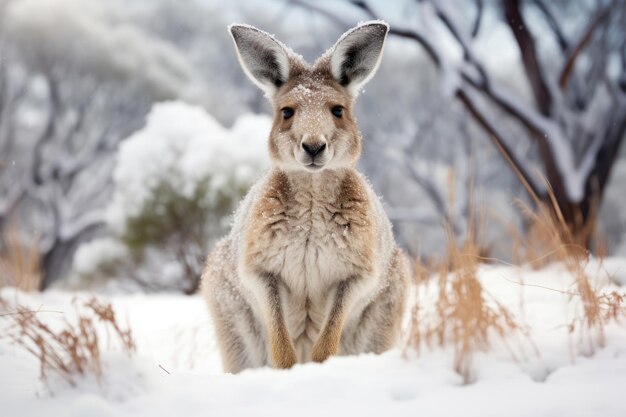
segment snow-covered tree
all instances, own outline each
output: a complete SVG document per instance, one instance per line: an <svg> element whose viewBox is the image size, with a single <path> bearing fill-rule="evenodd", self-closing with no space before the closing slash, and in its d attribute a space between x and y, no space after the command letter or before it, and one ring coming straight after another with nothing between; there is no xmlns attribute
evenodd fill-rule
<svg viewBox="0 0 626 417"><path fill-rule="evenodd" d="M478 0L462 4L445 0L423 0L407 4L402 16L386 16L383 8L373 2L349 0L358 19L385 18L391 23L390 35L419 43L437 68L445 91L455 96L483 129L537 203L544 204L562 217L577 242L588 247L601 201L626 130L626 2L608 0L565 2L552 2L541 0L505 0L497 3ZM519 55L520 72L525 78L525 88L517 91L506 88L484 61L489 54L502 53L501 49L485 50L485 40L480 37L483 20L488 18L509 29L500 36L512 36L511 48L516 48ZM525 139L536 148L537 158L523 158L507 129L512 120L525 134ZM317 11L339 22L346 18L313 2L293 1L300 5ZM528 19L531 14L542 19Z"/></svg>
<svg viewBox="0 0 626 417"><path fill-rule="evenodd" d="M226 129L202 108L179 102L156 104L149 115L145 126L122 142L113 176L114 186L113 199L107 210L107 223L114 237L90 243L79 250L75 264L78 274L89 280L99 274L117 277L128 277L148 289L178 289L192 294L197 288L205 258L212 244L226 232L230 224L231 215L248 189L269 164L266 139L271 125L270 117L250 114L241 115L230 129ZM164 265L169 265L169 273L164 273Z"/></svg>
<svg viewBox="0 0 626 417"><path fill-rule="evenodd" d="M66 270L72 254L79 243L100 231L104 224L104 206L111 188L111 171L119 141L140 126L152 102L183 94L193 74L184 57L165 42L151 38L124 20L113 6L98 1L14 0L3 2L0 17L0 143L2 163L0 181L0 230L10 222L16 222L25 235L38 235L44 287Z"/></svg>

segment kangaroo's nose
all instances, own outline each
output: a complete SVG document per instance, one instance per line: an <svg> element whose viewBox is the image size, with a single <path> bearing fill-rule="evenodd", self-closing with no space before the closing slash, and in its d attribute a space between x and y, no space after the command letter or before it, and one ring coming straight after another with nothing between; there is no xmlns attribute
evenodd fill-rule
<svg viewBox="0 0 626 417"><path fill-rule="evenodd" d="M323 152L326 148L326 143L324 142L318 142L308 143L302 142L302 147L305 152L312 158Z"/></svg>

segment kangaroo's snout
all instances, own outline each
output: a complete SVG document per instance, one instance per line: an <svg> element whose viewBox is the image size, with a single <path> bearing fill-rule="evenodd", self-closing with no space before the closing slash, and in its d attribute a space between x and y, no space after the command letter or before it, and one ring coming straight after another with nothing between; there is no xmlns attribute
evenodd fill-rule
<svg viewBox="0 0 626 417"><path fill-rule="evenodd" d="M325 140L323 141L316 140L310 141L303 140L301 144L303 150L313 159L318 155L322 153L326 148L326 144Z"/></svg>
<svg viewBox="0 0 626 417"><path fill-rule="evenodd" d="M329 149L327 139L322 135L315 135L305 134L300 143L300 151L296 158L305 169L312 172L322 170L332 157L332 149Z"/></svg>

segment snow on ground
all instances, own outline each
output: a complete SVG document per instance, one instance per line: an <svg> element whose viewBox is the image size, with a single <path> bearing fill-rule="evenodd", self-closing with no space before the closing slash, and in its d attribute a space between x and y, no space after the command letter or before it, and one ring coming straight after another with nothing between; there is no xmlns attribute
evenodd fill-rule
<svg viewBox="0 0 626 417"><path fill-rule="evenodd" d="M571 278L559 265L533 271L496 266L483 266L480 271L481 280L489 293L515 312L517 319L532 328L532 339L541 356L511 340L509 344L526 353L514 361L505 348L496 343L492 351L478 354L475 359L475 383L464 386L452 369L452 353L450 349L423 350L419 356L396 349L383 355L335 358L322 365L312 364L299 365L288 371L266 369L250 370L235 376L222 373L206 308L201 298L172 295L97 295L113 302L118 314L129 319L138 347L137 354L131 358L119 352L108 351L104 356L104 378L99 386L92 377L83 377L75 389L53 377L46 388L38 379L38 361L4 339L0 339L0 406L2 416L211 416L308 415L473 416L626 416L626 405L621 396L626 385L626 327L615 323L606 328L607 345L590 356L572 355L578 348L578 337L569 334L566 326L574 306L567 295L534 285L563 290L571 288ZM48 311L59 310L72 314L71 300L78 294L58 291L35 294L16 293L14 289L2 289L0 295L8 302L18 301L30 307ZM619 289L614 282L625 284L626 260L613 259L606 262L601 274L609 289ZM43 319L56 320L60 314L42 312ZM589 271L599 271L597 264L590 264ZM91 294L79 293L79 299L87 299ZM422 297L430 297L431 291L423 291Z"/></svg>

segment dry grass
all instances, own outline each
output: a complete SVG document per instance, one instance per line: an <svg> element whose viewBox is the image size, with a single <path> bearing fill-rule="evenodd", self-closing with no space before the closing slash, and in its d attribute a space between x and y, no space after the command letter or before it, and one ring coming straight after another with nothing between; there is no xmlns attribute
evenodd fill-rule
<svg viewBox="0 0 626 417"><path fill-rule="evenodd" d="M589 252L579 244L579 239L573 235L558 207L552 193L551 198L552 207L541 206L538 210L533 211L522 203L517 202L523 213L530 222L529 232L522 245L526 253L525 263L536 268L555 261L563 265L575 279L571 290L562 292L568 295L570 303L575 310L567 325L573 341L579 346L576 350L571 342L573 355L578 354L590 355L605 345L605 326L612 321L618 321L626 315L626 305L624 301L624 295L615 291L603 292L599 283L594 283L587 271L589 260ZM596 257L602 263L602 250ZM592 224L588 232L589 237L593 231Z"/></svg>
<svg viewBox="0 0 626 417"><path fill-rule="evenodd" d="M50 373L56 373L71 385L76 386L76 376L92 373L99 381L102 374L101 355L102 341L98 333L98 327L104 327L108 335L111 330L121 344L123 350L130 354L136 349L130 328L123 328L119 323L112 305L93 298L88 301L80 302L74 299L74 305L76 312L76 321L71 321L66 317L51 324L42 321L43 313L52 313L63 314L59 312L50 312L34 311L19 305L13 312L0 314L0 318L10 322L0 336L11 340L17 345L36 357L39 361L41 379L46 381Z"/></svg>
<svg viewBox="0 0 626 417"><path fill-rule="evenodd" d="M420 291L428 287L428 271L420 265L415 268L416 296L412 311L408 345L418 351L424 346L452 347L454 351L454 370L463 377L464 384L473 381L473 361L476 352L488 350L492 345L495 337L505 345L516 361L520 355L525 358L529 349L536 355L540 353L530 337L531 329L519 324L509 310L486 292L477 277L477 272L480 262L493 259L484 257L477 236L477 230L485 230L484 225L476 228L470 211L468 238L461 247L457 246L455 238L447 228L448 247L445 256L431 272L437 273L437 284L438 292L433 307L422 305L420 301ZM570 307L566 321L570 337L570 347L573 357L578 354L590 355L605 344L605 327L609 322L622 320L626 314L625 295L616 291L602 292L593 282L587 271L589 254L572 233L558 209L553 195L552 207L540 206L536 211L518 202L520 208L530 223L529 231L525 234L511 227L510 232L515 241L513 258L521 263L538 269L556 261L565 266L574 279L571 289L566 291L556 290L568 295ZM546 290L552 290L550 283L546 283ZM510 344L510 340L516 340L515 346ZM520 305L523 313L523 298Z"/></svg>
<svg viewBox="0 0 626 417"><path fill-rule="evenodd" d="M23 291L36 291L40 288L42 276L39 263L39 247L37 239L33 239L25 245L21 238L19 227L12 225L2 237L0 248L0 287L7 286L15 287Z"/></svg>
<svg viewBox="0 0 626 417"><path fill-rule="evenodd" d="M438 273L438 294L433 311L426 311L417 299L413 306L410 331L408 342L409 346L419 351L423 345L430 347L436 344L441 347L452 346L454 350L454 370L462 377L465 384L472 382L474 378L473 365L474 354L478 351L487 351L491 344L492 337L497 336L506 344L508 335L515 332L525 335L525 330L518 324L509 310L486 293L477 276L478 265L481 258L479 247L471 234L461 248L458 247L452 235L448 232L448 244L446 258L440 265ZM422 277L421 282L426 282Z"/></svg>
<svg viewBox="0 0 626 417"><path fill-rule="evenodd" d="M474 208L473 169L468 178L468 197L467 232L464 244L459 247L451 227L445 226L447 245L445 257L433 268L437 275L438 294L433 308L428 310L418 302L420 287L424 288L428 286L428 271L420 265L415 268L416 298L413 305L408 342L408 346L419 352L423 345L430 347L436 344L441 347L452 346L454 351L454 370L462 377L464 385L474 381L473 361L476 352L489 350L493 337L498 337L507 347L514 357L513 351L507 344L508 336L512 333L519 333L527 337L525 329L516 322L512 313L503 305L487 294L477 276L479 264L487 258L488 250L482 243L484 240L482 234L486 229L484 211L481 211L477 222ZM454 206L455 199L453 181L449 178L448 186L450 206Z"/></svg>
<svg viewBox="0 0 626 417"><path fill-rule="evenodd" d="M569 332L578 347L572 354L579 353L586 355L592 355L596 349L604 347L606 342L605 327L611 322L618 322L626 316L626 310L625 295L616 291L605 291L593 285L592 279L585 270L586 261L574 262L574 258L564 263L575 278L574 290L569 292L569 298L575 309L574 315L568 326Z"/></svg>

